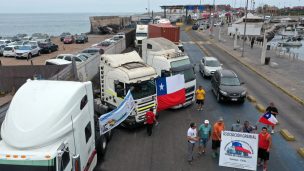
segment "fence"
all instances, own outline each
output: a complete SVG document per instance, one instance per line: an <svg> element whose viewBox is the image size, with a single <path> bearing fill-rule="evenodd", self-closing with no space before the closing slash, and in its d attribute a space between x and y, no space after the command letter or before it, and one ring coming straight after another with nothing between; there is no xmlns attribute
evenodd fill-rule
<svg viewBox="0 0 304 171"><path fill-rule="evenodd" d="M48 79L53 76L59 73L67 66L47 65L49 66L29 65L27 66L1 66L0 69L0 92L4 92L6 93L10 92L15 91L21 87L21 85L25 83L27 79ZM71 65L69 69L70 71L72 66Z"/></svg>

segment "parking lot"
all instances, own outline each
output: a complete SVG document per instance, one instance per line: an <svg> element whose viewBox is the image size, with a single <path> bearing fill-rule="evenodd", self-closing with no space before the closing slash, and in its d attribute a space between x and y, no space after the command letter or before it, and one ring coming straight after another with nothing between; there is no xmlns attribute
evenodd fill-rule
<svg viewBox="0 0 304 171"><path fill-rule="evenodd" d="M31 60L34 66L35 65L44 65L46 60L52 58L53 58L60 54L68 54L72 53L73 54L84 49L89 47L94 44L102 41L108 38L112 37L112 35L88 35L89 40L87 43L83 44L63 44L58 37L51 38L52 42L57 45L59 46L59 47L58 51L53 52L49 54L41 54L40 56L36 56L32 58L33 59L27 61L26 59L16 59L13 57L5 57L1 56L0 59L1 63L3 66L22 65L31 65Z"/></svg>

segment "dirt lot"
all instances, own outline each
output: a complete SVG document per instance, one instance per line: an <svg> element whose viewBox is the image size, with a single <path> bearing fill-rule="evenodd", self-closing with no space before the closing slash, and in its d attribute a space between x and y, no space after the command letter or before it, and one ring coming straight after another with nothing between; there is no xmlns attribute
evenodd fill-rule
<svg viewBox="0 0 304 171"><path fill-rule="evenodd" d="M86 48L91 46L91 45L102 41L113 36L110 35L88 35L89 39L89 42L84 44L63 44L58 37L54 38L52 38L52 42L58 45L59 46L59 50L55 52L53 52L49 54L41 54L41 56L37 56L32 58L32 61L34 65L44 65L45 61L45 60L56 57L58 54L73 53L71 54L76 53ZM17 59L9 57L5 57L1 56L0 58L2 66L15 65L31 65L31 61L30 60L28 61L25 59Z"/></svg>

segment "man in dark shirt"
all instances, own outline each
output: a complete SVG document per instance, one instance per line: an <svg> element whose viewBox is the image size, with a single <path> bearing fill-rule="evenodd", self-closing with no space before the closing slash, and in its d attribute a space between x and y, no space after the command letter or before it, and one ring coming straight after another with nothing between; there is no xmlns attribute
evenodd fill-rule
<svg viewBox="0 0 304 171"><path fill-rule="evenodd" d="M266 108L266 112L270 112L274 117L277 117L278 113L279 115L278 110L275 106L273 102L270 102L269 106ZM274 126L273 124L271 133L273 134L274 132Z"/></svg>

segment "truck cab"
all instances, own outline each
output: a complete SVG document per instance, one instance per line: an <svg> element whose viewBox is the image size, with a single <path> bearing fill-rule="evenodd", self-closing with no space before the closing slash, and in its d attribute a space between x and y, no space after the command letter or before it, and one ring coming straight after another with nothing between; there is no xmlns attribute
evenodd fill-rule
<svg viewBox="0 0 304 171"><path fill-rule="evenodd" d="M148 25L141 25L139 23L136 27L136 32L135 43L135 47L141 48L139 47L142 45L142 41L148 37Z"/></svg>
<svg viewBox="0 0 304 171"><path fill-rule="evenodd" d="M110 109L114 109L118 107L121 103L129 90L130 90L136 104L134 109L130 116L122 123L125 126L132 127L142 123L145 121L145 114L150 108L154 108L154 112L156 112L156 95L155 78L158 76L154 68L144 63L140 56L134 51L129 53L121 54L105 54L101 56L100 69L101 95L101 101L110 107Z"/></svg>
<svg viewBox="0 0 304 171"><path fill-rule="evenodd" d="M91 82L54 81L40 80L29 80L18 90L12 100L1 128L1 135L3 139L0 142L0 170L19 171L23 171L27 170L34 171L65 171L78 170L82 171L87 170L93 170L97 163L96 147L99 133L96 129L93 105L93 95Z"/></svg>
<svg viewBox="0 0 304 171"><path fill-rule="evenodd" d="M186 97L186 101L184 104L173 107L174 108L178 108L189 105L194 102L195 98L196 82L196 78L193 66L190 61L189 57L179 50L178 46L173 43L167 39L160 37L156 38L151 38L143 40L142 51L142 55L144 62L153 67L156 71L158 75L162 77L166 76L170 76L178 74L183 74L185 78Z"/></svg>

